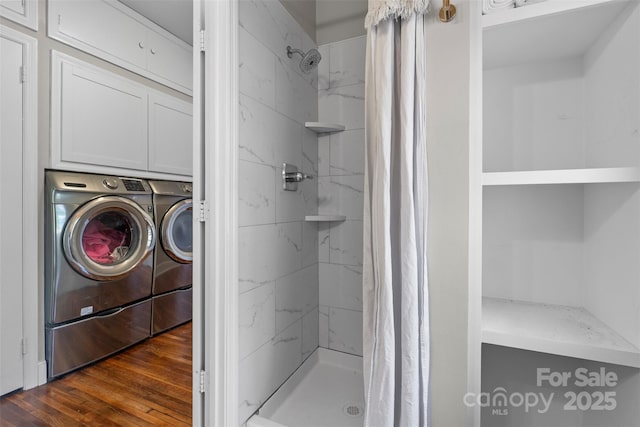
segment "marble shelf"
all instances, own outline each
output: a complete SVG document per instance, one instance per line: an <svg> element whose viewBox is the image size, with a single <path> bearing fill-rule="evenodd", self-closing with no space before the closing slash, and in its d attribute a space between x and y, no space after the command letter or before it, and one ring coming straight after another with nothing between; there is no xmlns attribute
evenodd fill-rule
<svg viewBox="0 0 640 427"><path fill-rule="evenodd" d="M581 308L566 306L526 302L497 298L483 297L482 340L485 343L540 352L635 367L640 367L640 350L586 310Z"/></svg>
<svg viewBox="0 0 640 427"><path fill-rule="evenodd" d="M305 221L310 222L336 222L343 221L347 220L345 215L308 215L306 216L305 217Z"/></svg>
<svg viewBox="0 0 640 427"><path fill-rule="evenodd" d="M305 127L317 133L327 133L340 132L345 130L345 126L340 124L329 123L319 122L306 122Z"/></svg>

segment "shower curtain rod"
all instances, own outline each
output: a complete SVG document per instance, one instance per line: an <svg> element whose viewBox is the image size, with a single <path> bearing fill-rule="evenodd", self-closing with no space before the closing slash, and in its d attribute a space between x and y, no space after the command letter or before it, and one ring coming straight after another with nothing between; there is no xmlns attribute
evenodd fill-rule
<svg viewBox="0 0 640 427"><path fill-rule="evenodd" d="M456 10L455 6L450 4L450 0L443 0L443 5L439 12L439 18L441 22L449 22L453 20L456 14Z"/></svg>

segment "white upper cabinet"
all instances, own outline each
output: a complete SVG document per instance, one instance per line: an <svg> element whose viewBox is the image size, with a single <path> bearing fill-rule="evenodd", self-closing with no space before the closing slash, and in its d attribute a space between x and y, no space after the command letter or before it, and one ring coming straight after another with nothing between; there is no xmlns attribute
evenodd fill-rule
<svg viewBox="0 0 640 427"><path fill-rule="evenodd" d="M62 75L60 91L61 98L60 133L62 142L61 149L61 158L67 161L140 170L147 170L147 91L142 87L131 83L125 79L117 77L110 73L94 70L68 62L62 62Z"/></svg>
<svg viewBox="0 0 640 427"><path fill-rule="evenodd" d="M51 156L51 167L88 172L113 173L120 172L145 177L164 178L166 174L184 176L192 175L191 161L192 145L192 108L191 104L77 59L54 51L52 55Z"/></svg>
<svg viewBox="0 0 640 427"><path fill-rule="evenodd" d="M185 48L185 43L181 41L177 41L173 36L170 37L165 34L153 31L148 31L146 44L147 44L146 54L147 68L161 75L170 81L174 81L189 89L189 94L191 94L192 84L192 51L191 47Z"/></svg>
<svg viewBox="0 0 640 427"><path fill-rule="evenodd" d="M148 167L150 171L172 173L182 175L192 175L192 145L191 140L193 121L192 106L171 96L156 93L149 96L149 137L152 142L149 146L149 163Z"/></svg>
<svg viewBox="0 0 640 427"><path fill-rule="evenodd" d="M34 30L38 30L38 21L37 8L38 0L0 0L0 17L3 17L18 23Z"/></svg>
<svg viewBox="0 0 640 427"><path fill-rule="evenodd" d="M192 47L186 43L119 2L112 0L49 0L49 37L60 41L187 94L192 95Z"/></svg>

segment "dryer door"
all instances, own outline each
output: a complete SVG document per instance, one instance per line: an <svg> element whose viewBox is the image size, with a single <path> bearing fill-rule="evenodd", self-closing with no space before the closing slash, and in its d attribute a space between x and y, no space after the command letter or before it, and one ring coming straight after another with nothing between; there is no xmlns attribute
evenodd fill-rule
<svg viewBox="0 0 640 427"><path fill-rule="evenodd" d="M175 204L167 211L162 220L161 227L161 240L162 246L165 251L171 258L180 263L191 263L193 258L192 251L192 225L193 221L192 204L192 199L185 199Z"/></svg>
<svg viewBox="0 0 640 427"><path fill-rule="evenodd" d="M121 278L141 264L151 252L155 245L156 234L152 218L140 205L129 199L117 196L104 196L92 200L78 208L67 222L63 236L64 253L71 266L79 273L93 280L115 280Z"/></svg>

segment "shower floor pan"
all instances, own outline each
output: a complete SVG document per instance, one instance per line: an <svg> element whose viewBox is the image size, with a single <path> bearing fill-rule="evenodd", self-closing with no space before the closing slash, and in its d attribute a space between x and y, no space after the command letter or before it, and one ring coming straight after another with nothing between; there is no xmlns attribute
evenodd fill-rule
<svg viewBox="0 0 640 427"><path fill-rule="evenodd" d="M246 427L363 427L364 404L362 358L347 354L322 348L318 348L303 364L265 403L257 414L248 420Z"/></svg>

